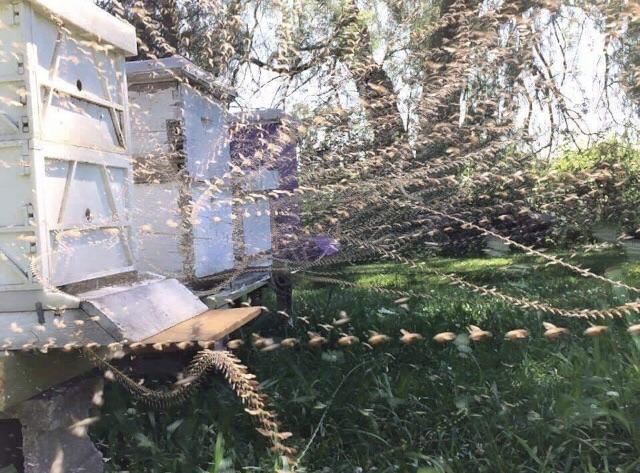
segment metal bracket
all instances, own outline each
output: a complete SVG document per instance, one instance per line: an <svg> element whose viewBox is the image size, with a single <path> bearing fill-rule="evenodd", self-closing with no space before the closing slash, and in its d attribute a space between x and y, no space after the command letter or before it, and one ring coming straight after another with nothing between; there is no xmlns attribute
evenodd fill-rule
<svg viewBox="0 0 640 473"><path fill-rule="evenodd" d="M27 225L30 218L31 219L35 217L34 208L32 203L27 203L25 206L27 222Z"/></svg>
<svg viewBox="0 0 640 473"><path fill-rule="evenodd" d="M24 63L24 56L21 54L17 54L17 70L18 74L24 74L25 70Z"/></svg>
<svg viewBox="0 0 640 473"><path fill-rule="evenodd" d="M42 303L38 302L35 305L35 309L37 314L38 322L39 324L43 325L46 323L44 311Z"/></svg>
<svg viewBox="0 0 640 473"><path fill-rule="evenodd" d="M15 25L19 25L20 23L20 14L21 16L20 4L14 3L12 6L13 10L12 15L12 24Z"/></svg>

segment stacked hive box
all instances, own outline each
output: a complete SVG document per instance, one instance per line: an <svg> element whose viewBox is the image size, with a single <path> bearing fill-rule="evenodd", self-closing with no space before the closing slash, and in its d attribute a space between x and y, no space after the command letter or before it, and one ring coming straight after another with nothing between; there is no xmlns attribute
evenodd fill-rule
<svg viewBox="0 0 640 473"><path fill-rule="evenodd" d="M148 168L152 174L143 177L139 203L135 201L125 57L136 54L135 28L111 16L88 0L0 0L0 295L0 419L12 418L9 431L0 427L0 445L7 446L6 437L23 428L23 446L16 445L28 473L47 471L102 471L102 460L87 435L73 436L68 425L88 414L87 402L78 410L77 393L86 401L92 398L91 388L77 382L35 400L29 398L92 368L88 360L73 349L89 344L116 347L133 342L160 344L188 341L218 340L259 315L259 307L213 311L177 280L139 271L133 218L145 220L143 238L165 223L169 230L163 233L194 251L181 254L178 276L200 277L234 267L231 215L232 197L222 184L229 157L223 107L205 98L195 87L180 88L160 110L151 110L151 129L157 133L155 118L167 112L171 117L162 122L166 160L158 168L144 167L144 143L138 147L138 177ZM0 455L0 470L19 461ZM161 259L177 258L166 247L160 247ZM168 186L167 173L181 184L177 187ZM194 140L185 140L185 128L195 132ZM187 104L182 114L175 111L176 102ZM151 142L156 135L137 136ZM48 354L44 356L32 355L35 349Z"/></svg>
<svg viewBox="0 0 640 473"><path fill-rule="evenodd" d="M248 269L270 267L272 246L271 211L268 193L279 186L279 171L267 167L238 165L230 161L230 126L236 123L227 111L228 101L233 97L231 91L216 83L211 75L180 56L169 58L129 63L127 69L132 114L133 146L135 165L135 198L139 212L134 212L134 221L139 234L140 263L144 269L179 278L204 291L215 280L234 272L240 273ZM145 209L157 209L153 217ZM248 276L240 279L245 282L254 278ZM256 277L264 278L253 271Z"/></svg>
<svg viewBox="0 0 640 473"><path fill-rule="evenodd" d="M177 281L137 272L131 217L133 176L131 161L125 57L136 53L135 29L103 11L89 0L25 0L0 3L0 192L0 349L11 351L26 349L47 350L90 343L107 344L117 341L140 341L205 312L208 307ZM50 354L46 363L27 356L0 357L0 410L88 368L81 360L52 367L59 354Z"/></svg>
<svg viewBox="0 0 640 473"><path fill-rule="evenodd" d="M243 208L240 214L243 218L243 226L244 254L250 259L260 254L271 254L288 259L298 259L300 255L300 220L298 200L294 193L298 187L297 168L296 136L297 122L280 110L272 109L265 109L236 114L232 125L231 154L233 164L243 171L245 178L242 188ZM268 265L270 257L255 260L254 265Z"/></svg>
<svg viewBox="0 0 640 473"><path fill-rule="evenodd" d="M232 194L230 183L229 148L227 125L227 105L232 92L214 83L213 77L182 57L177 56L166 59L134 62L127 65L133 129L133 152L135 163L135 196L137 207L134 218L139 237L140 264L145 269L172 276L191 283L232 270L235 266L233 233ZM155 215L148 214L150 208L154 209Z"/></svg>
<svg viewBox="0 0 640 473"><path fill-rule="evenodd" d="M133 28L103 12L89 2L32 1L0 3L2 57L0 61L0 186L3 192L0 214L0 311L33 310L36 303L57 306L53 290L48 301L43 293L49 288L130 271L134 268L128 212L131 172L128 156L127 92L124 80L124 57L136 52L135 34Z"/></svg>

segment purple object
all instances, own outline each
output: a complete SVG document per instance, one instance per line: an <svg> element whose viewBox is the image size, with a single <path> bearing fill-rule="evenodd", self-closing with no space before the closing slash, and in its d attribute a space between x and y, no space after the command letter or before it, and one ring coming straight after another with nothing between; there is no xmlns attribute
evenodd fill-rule
<svg viewBox="0 0 640 473"><path fill-rule="evenodd" d="M340 247L340 243L336 240L327 235L319 235L312 238L315 244L322 252L321 256L330 256L335 254L339 251Z"/></svg>
<svg viewBox="0 0 640 473"><path fill-rule="evenodd" d="M298 188L297 122L282 111L270 109L241 113L235 116L230 147L232 162L244 171L254 171L259 169L274 170L278 171L279 180L277 190L292 192L270 200L273 219L273 253L276 257L292 261L308 261L336 254L340 248L339 242L326 235L312 236L303 231L300 216L300 197L292 191Z"/></svg>
<svg viewBox="0 0 640 473"><path fill-rule="evenodd" d="M298 186L297 171L298 167L297 144L297 122L280 110L267 109L237 114L232 129L230 148L232 162L244 171L249 171L261 169L278 171L278 181L277 190L293 192ZM302 231L299 206L299 197L293 194L289 195L281 194L277 199L271 199L271 207L273 218L273 253L276 257L297 260L303 258L299 248Z"/></svg>

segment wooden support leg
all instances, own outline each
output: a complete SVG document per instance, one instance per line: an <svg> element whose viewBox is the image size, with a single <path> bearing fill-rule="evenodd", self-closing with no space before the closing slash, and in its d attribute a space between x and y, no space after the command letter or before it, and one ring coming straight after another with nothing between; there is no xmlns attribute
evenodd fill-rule
<svg viewBox="0 0 640 473"><path fill-rule="evenodd" d="M289 275L279 274L273 276L272 280L276 293L276 300L277 310L285 312L291 317L293 314L293 287L291 278Z"/></svg>

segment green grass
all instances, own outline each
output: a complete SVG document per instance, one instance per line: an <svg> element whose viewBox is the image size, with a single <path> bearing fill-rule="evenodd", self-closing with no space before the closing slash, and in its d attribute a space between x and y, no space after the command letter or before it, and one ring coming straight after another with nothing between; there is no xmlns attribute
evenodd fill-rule
<svg viewBox="0 0 640 473"><path fill-rule="evenodd" d="M301 348L264 353L246 346L238 355L260 379L300 450L310 444L300 465L309 472L585 472L640 472L640 342L626 334L625 327L636 319L603 322L611 326L609 334L591 340L580 335L588 323L523 311L442 283L432 275L389 263L334 268L344 278L364 284L426 293L430 297L410 299L408 309L396 306L393 299L364 289L350 289L302 281L295 290L295 313L310 320L312 328L335 319L342 309L353 319L345 330L364 339L370 329L393 336L394 341L383 349L371 350L363 346L335 348L336 332L331 335L332 344L323 350ZM117 387L109 386L101 424L93 432L102 440L110 471L223 471L214 465L233 465L231 472L251 466L273 472L273 460L229 391L218 380L181 407L156 414L135 404ZM627 301L633 295L596 281L577 276L533 258L517 256L501 258L433 258L426 266L463 275L470 280L564 307L604 308ZM640 287L640 264L627 262L622 254L613 251L576 257L574 262ZM470 322L495 333L490 343L472 344L464 335L449 346L436 346L430 339L433 334L445 330L463 333ZM543 320L571 328L572 336L554 344L543 338ZM397 341L400 329L421 332L427 341L405 347ZM514 328L529 328L531 340L517 343L504 341L500 334ZM304 323L278 331L278 336L304 336ZM249 337L251 326L242 335Z"/></svg>

